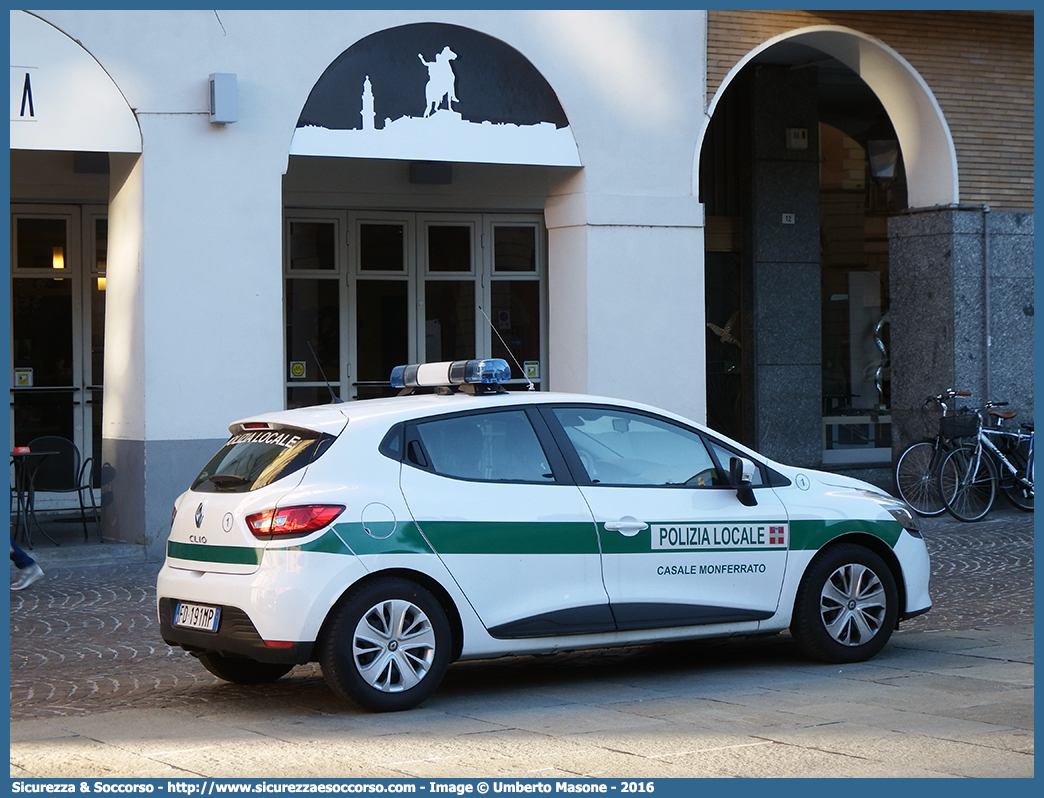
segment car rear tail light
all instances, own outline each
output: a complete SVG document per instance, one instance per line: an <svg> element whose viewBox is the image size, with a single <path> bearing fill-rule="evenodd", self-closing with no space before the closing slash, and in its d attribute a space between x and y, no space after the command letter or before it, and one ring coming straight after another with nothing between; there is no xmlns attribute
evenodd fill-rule
<svg viewBox="0 0 1044 798"><path fill-rule="evenodd" d="M341 505L308 505L291 507L275 508L247 516L246 521L249 529L254 536L261 539L271 539L278 536L303 536L319 530L329 525L342 513L345 507Z"/></svg>

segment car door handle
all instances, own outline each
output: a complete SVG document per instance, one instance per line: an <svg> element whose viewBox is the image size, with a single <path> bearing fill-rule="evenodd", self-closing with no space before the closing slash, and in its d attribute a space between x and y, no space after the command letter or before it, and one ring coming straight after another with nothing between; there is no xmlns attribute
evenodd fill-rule
<svg viewBox="0 0 1044 798"><path fill-rule="evenodd" d="M606 530L611 531L619 531L623 536L631 537L648 528L648 524L637 519L631 516L626 516L616 521L607 521L604 525Z"/></svg>

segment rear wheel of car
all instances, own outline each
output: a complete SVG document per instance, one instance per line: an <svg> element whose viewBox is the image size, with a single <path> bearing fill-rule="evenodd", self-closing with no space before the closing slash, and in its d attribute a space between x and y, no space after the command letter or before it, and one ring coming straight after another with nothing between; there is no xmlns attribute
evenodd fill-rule
<svg viewBox="0 0 1044 798"><path fill-rule="evenodd" d="M450 662L451 632L446 613L439 602L428 590L406 579L389 577L375 580L350 591L334 610L320 647L319 657L324 677L332 690L341 697L371 711L398 711L414 707L431 695L441 682Z"/></svg>
<svg viewBox="0 0 1044 798"><path fill-rule="evenodd" d="M891 571L879 556L865 547L854 544L840 544L821 551L813 560L803 578L796 597L791 632L803 651L815 659L837 663L861 661L874 656L884 647L896 625L898 610L898 591Z"/></svg>
<svg viewBox="0 0 1044 798"><path fill-rule="evenodd" d="M209 652L199 654L198 658L201 664L212 674L225 681L244 685L268 683L279 679L291 670L294 666L290 664L267 663L245 658L227 656L216 653Z"/></svg>

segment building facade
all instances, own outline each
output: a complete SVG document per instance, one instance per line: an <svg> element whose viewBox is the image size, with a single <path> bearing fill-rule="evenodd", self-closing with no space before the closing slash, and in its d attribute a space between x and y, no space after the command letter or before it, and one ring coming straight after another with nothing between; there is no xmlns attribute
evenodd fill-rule
<svg viewBox="0 0 1044 798"><path fill-rule="evenodd" d="M385 395L390 367L403 362L497 355L511 360L516 386L618 395L673 409L789 462L855 471L885 483L888 461L925 395L953 385L1008 400L1032 416L1032 15L657 11L11 11L11 443L58 433L95 458L105 537L142 544L153 559L162 556L173 500L225 438L230 421L270 409ZM970 61L996 67L980 98L960 88Z"/></svg>

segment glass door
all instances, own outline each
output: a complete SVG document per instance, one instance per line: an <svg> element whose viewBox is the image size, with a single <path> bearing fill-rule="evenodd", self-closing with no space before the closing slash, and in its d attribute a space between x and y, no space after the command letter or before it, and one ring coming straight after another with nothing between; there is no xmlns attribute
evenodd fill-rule
<svg viewBox="0 0 1044 798"><path fill-rule="evenodd" d="M545 275L543 227L532 220L503 218L487 219L483 240L487 243L485 250L490 261L489 296L485 302L486 316L482 321L490 341L485 348L494 357L504 358L510 365L514 384L540 387L545 379L546 345Z"/></svg>
<svg viewBox="0 0 1044 798"><path fill-rule="evenodd" d="M296 407L329 403L334 396L348 398L344 393L341 369L342 353L346 348L343 339L346 327L341 320L341 309L346 307L346 284L344 278L344 252L340 243L344 238L345 221L342 213L333 213L320 216L313 214L308 218L289 218L285 225L285 288L284 301L287 407Z"/></svg>
<svg viewBox="0 0 1044 798"><path fill-rule="evenodd" d="M542 385L546 352L546 238L540 215L508 215L290 210L285 223L285 333L287 407L331 402L331 393L345 400L395 395L388 378L393 367L405 363L503 356L511 365L514 388Z"/></svg>
<svg viewBox="0 0 1044 798"><path fill-rule="evenodd" d="M12 208L12 227L10 333L11 348L10 431L13 446L28 445L33 439L46 435L58 435L74 442L84 458L93 456L99 463L104 341L104 301L107 224L104 208L73 206L16 206ZM93 470L96 485L99 468Z"/></svg>
<svg viewBox="0 0 1044 798"><path fill-rule="evenodd" d="M349 241L349 277L350 295L355 301L350 303L349 312L353 317L348 327L354 331L351 394L352 398L374 398L393 394L388 381L391 370L397 365L410 362L412 318L411 309L416 303L416 288L410 276L415 272L414 224L410 216L370 213L352 216L352 232Z"/></svg>
<svg viewBox="0 0 1044 798"><path fill-rule="evenodd" d="M438 362L473 358L483 350L478 345L476 296L477 288L476 252L477 248L475 219L441 216L422 218L422 239L420 249L424 286L421 307L423 311L423 344L419 349L422 362Z"/></svg>

